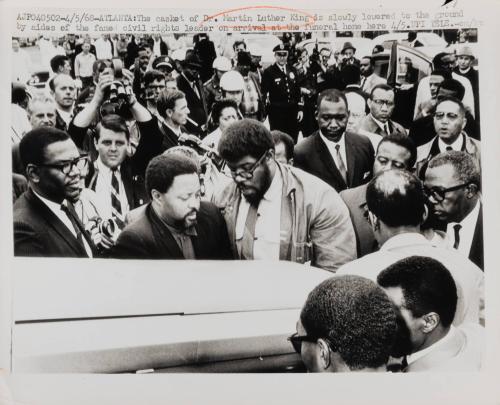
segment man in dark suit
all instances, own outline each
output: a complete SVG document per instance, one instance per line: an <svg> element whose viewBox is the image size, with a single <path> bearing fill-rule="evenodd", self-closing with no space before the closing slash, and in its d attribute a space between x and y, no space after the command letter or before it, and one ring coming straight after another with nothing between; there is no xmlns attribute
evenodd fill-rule
<svg viewBox="0 0 500 405"><path fill-rule="evenodd" d="M177 88L184 93L189 110L189 118L186 124L186 128L188 132L200 136L206 134L206 126L208 113L203 89L203 85L200 79L200 70L202 67L202 63L199 57L195 53L187 51L185 60L182 63L182 72L177 78Z"/></svg>
<svg viewBox="0 0 500 405"><path fill-rule="evenodd" d="M287 47L280 43L273 50L277 62L265 69L263 73L261 91L263 101L269 97L268 111L270 130L280 130L291 136L296 143L298 136L298 123L302 121L303 115L303 107L300 103L300 86L298 76L294 69L287 66L287 60L289 52Z"/></svg>
<svg viewBox="0 0 500 405"><path fill-rule="evenodd" d="M354 188L344 190L339 194L348 207L353 224L356 236L358 258L379 249L372 228L368 220L368 212L366 200L367 183ZM373 168L373 177L384 171L392 169L403 169L411 171L411 169L415 163L417 151L415 146L411 140L403 134L396 133L387 136L382 139L378 145Z"/></svg>
<svg viewBox="0 0 500 405"><path fill-rule="evenodd" d="M439 221L443 223L451 246L466 256L479 267L484 270L483 253L482 208L480 193L480 169L473 157L466 152L460 151L449 151L436 156L430 161L425 174L425 189L435 217Z"/></svg>
<svg viewBox="0 0 500 405"><path fill-rule="evenodd" d="M322 179L339 192L347 188L356 187L370 180L374 159L374 152L372 144L367 137L346 131L349 113L345 96L342 92L335 89L330 89L322 92L318 98L318 105L317 118L319 130L298 144L294 151L294 165Z"/></svg>
<svg viewBox="0 0 500 405"><path fill-rule="evenodd" d="M146 173L146 183L151 202L135 221L130 224L123 230L111 252L111 257L122 258L147 259L227 259L231 258L229 241L224 219L216 206L207 202L200 202L200 183L197 163L190 158L176 154L156 156L148 166Z"/></svg>
<svg viewBox="0 0 500 405"><path fill-rule="evenodd" d="M54 128L42 127L28 132L20 142L20 153L29 183L29 188L16 202L14 206L14 252L16 256L73 257L92 257L96 251L92 241L78 218L71 202L80 194L80 175L87 162L80 156L77 148L67 133Z"/></svg>

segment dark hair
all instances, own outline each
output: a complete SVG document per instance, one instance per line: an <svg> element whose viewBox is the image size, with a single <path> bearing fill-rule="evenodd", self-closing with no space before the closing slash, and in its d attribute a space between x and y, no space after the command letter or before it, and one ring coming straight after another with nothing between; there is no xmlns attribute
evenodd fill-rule
<svg viewBox="0 0 500 405"><path fill-rule="evenodd" d="M331 102L335 102L343 101L345 104L347 110L348 106L347 100L344 93L338 89L334 89L332 88L333 89L328 89L324 90L318 95L317 102L317 108L319 109L320 106L322 101L325 100Z"/></svg>
<svg viewBox="0 0 500 405"><path fill-rule="evenodd" d="M192 159L184 155L177 153L173 153L165 155L160 155L153 158L149 163L146 170L145 178L146 189L150 197L153 189L165 194L171 186L175 178L180 175L198 173L199 171L196 162Z"/></svg>
<svg viewBox="0 0 500 405"><path fill-rule="evenodd" d="M225 160L231 162L237 161L249 155L256 159L261 157L268 149L274 149L274 144L272 136L269 130L259 121L251 119L245 119L231 123L222 134L221 138L218 145L218 151L220 156Z"/></svg>
<svg viewBox="0 0 500 405"><path fill-rule="evenodd" d="M384 48L383 45L378 44L376 45L375 45L372 51L372 55L377 54L383 52L384 52Z"/></svg>
<svg viewBox="0 0 500 405"><path fill-rule="evenodd" d="M25 170L29 163L37 165L43 164L45 159L45 152L47 147L52 144L58 142L62 142L72 138L67 133L61 130L51 127L44 126L32 130L24 135L20 142L19 148L20 158Z"/></svg>
<svg viewBox="0 0 500 405"><path fill-rule="evenodd" d="M373 100L373 97L374 91L378 90L378 89L386 91L390 91L394 93L395 95L394 89L390 86L386 84L379 84L375 86L374 86L370 93L370 100Z"/></svg>
<svg viewBox="0 0 500 405"><path fill-rule="evenodd" d="M247 49L245 41L241 40L238 40L233 43L233 50L235 50L239 45L243 44L245 46L245 50Z"/></svg>
<svg viewBox="0 0 500 405"><path fill-rule="evenodd" d="M410 158L407 167L409 171L415 164L417 156L417 149L412 139L408 136L404 134L398 133L393 133L383 137L379 143L377 147L377 153L381 144L389 142L404 148L410 152Z"/></svg>
<svg viewBox="0 0 500 405"><path fill-rule="evenodd" d="M448 151L437 155L429 161L428 168L429 169L446 165L451 165L454 169L457 180L464 184L469 183L475 184L480 190L481 186L480 170L479 166L472 156L468 153L463 151Z"/></svg>
<svg viewBox="0 0 500 405"><path fill-rule="evenodd" d="M454 97L450 97L448 96L441 98L437 101L435 109L436 108L443 102L450 101L456 103L459 107L459 109L464 118L465 117L466 111L466 109L463 103L458 99Z"/></svg>
<svg viewBox="0 0 500 405"><path fill-rule="evenodd" d="M451 72L441 69L433 69L430 75L437 75L441 76L445 79L451 79L452 77Z"/></svg>
<svg viewBox="0 0 500 405"><path fill-rule="evenodd" d="M434 69L442 69L443 64L442 62L442 58L450 54L449 52L441 52L437 54L436 54L433 59L432 61L432 65Z"/></svg>
<svg viewBox="0 0 500 405"><path fill-rule="evenodd" d="M360 70L359 66L355 65L348 65L343 67L340 73L340 75L345 85L358 84L360 81L361 77Z"/></svg>
<svg viewBox="0 0 500 405"><path fill-rule="evenodd" d="M51 68L54 73L58 73L58 70L59 68L64 66L65 62L69 60L67 56L63 55L56 55L50 60L50 64Z"/></svg>
<svg viewBox="0 0 500 405"><path fill-rule="evenodd" d="M423 190L423 186L420 180L415 176L409 172L404 170L389 170L378 174L375 178L371 180L367 187L366 198L368 209L382 221L386 225L392 227L407 226L411 225L416 226L422 224L425 211L425 205L426 199Z"/></svg>
<svg viewBox="0 0 500 405"><path fill-rule="evenodd" d="M403 259L389 266L378 275L377 280L378 284L384 288L393 287L401 287L405 303L405 307L411 312L414 317L420 317L430 312L435 312L439 315L441 324L445 327L450 326L454 318L457 304L457 289L453 277L448 269L440 262L430 257L412 256Z"/></svg>
<svg viewBox="0 0 500 405"><path fill-rule="evenodd" d="M157 108L158 112L162 117L166 117L166 110L175 108L176 101L180 99L185 99L185 93L179 90L169 90L165 89L160 92L157 101Z"/></svg>
<svg viewBox="0 0 500 405"><path fill-rule="evenodd" d="M120 116L116 114L109 114L104 116L103 116L99 123L98 123L94 132L94 137L97 142L100 137L100 133L102 128L110 130L117 133L124 133L128 142L130 138L130 133L125 120Z"/></svg>
<svg viewBox="0 0 500 405"><path fill-rule="evenodd" d="M283 143L284 144L287 161L288 161L294 157L294 142L291 136L281 131L277 130L272 130L271 133L275 146L279 144L279 143Z"/></svg>
<svg viewBox="0 0 500 405"><path fill-rule="evenodd" d="M451 91L455 92L455 96L453 96L459 100L463 100L463 98L465 94L465 88L459 81L449 78L451 79L446 79L442 82L440 83L439 88L439 89L443 89ZM438 93L439 95L439 90Z"/></svg>
<svg viewBox="0 0 500 405"><path fill-rule="evenodd" d="M153 69L146 71L143 78L144 84L146 88L149 84L150 84L156 80L165 80L165 75L164 73L160 71L155 69Z"/></svg>
<svg viewBox="0 0 500 405"><path fill-rule="evenodd" d="M141 42L138 48L138 51L136 52L147 51L147 49L152 50L152 48L150 44L146 42Z"/></svg>
<svg viewBox="0 0 500 405"><path fill-rule="evenodd" d="M385 292L372 281L359 276L347 275L329 278L317 286L309 295L301 311L300 320L308 335L319 338L324 338L331 344L332 350L338 353L346 364L352 370L359 370L365 368L376 368L386 364L395 339L397 329L395 308Z"/></svg>
<svg viewBox="0 0 500 405"><path fill-rule="evenodd" d="M217 101L213 104L211 113L212 117L212 120L217 124L219 123L220 115L221 115L223 110L227 108L234 108L235 111L238 112L238 107L236 101L232 99L222 99L218 101Z"/></svg>

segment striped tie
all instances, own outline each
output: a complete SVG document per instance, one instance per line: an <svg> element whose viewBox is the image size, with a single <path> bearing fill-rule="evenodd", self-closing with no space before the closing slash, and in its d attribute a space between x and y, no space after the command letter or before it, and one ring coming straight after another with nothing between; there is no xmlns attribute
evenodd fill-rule
<svg viewBox="0 0 500 405"><path fill-rule="evenodd" d="M118 179L116 175L116 169L112 171L111 190L111 195L112 215L117 224L120 229L123 229L124 225L124 219L121 201L120 200L120 187Z"/></svg>

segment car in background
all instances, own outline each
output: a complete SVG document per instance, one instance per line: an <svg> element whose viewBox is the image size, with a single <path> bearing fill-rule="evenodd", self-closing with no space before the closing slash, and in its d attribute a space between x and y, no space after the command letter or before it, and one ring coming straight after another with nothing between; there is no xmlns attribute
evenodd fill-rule
<svg viewBox="0 0 500 405"><path fill-rule="evenodd" d="M284 372L305 371L300 358L286 338L294 333L301 308L309 292L332 273L316 268L291 262L241 261L102 261L99 266L89 266L88 262L75 260L68 266L50 259L37 259L37 267L28 259L19 259L13 272L14 282L11 330L11 371L15 373L100 373L193 372Z"/></svg>
<svg viewBox="0 0 500 405"><path fill-rule="evenodd" d="M432 59L437 53L445 51L448 44L443 38L436 34L431 32L417 32L417 40L423 44L423 46L417 48L423 53L427 55ZM392 32L394 33L383 34L378 36L373 39L373 46L378 45L382 45L386 50L390 49L393 42L395 41L399 44L409 46L408 38L408 32Z"/></svg>

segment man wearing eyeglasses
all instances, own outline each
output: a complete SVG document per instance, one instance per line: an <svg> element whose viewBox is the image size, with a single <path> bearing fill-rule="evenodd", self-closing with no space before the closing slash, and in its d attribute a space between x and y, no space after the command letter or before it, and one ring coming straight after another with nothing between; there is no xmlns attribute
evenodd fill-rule
<svg viewBox="0 0 500 405"><path fill-rule="evenodd" d="M463 151L471 155L480 168L481 162L480 142L470 137L464 130L466 123L466 111L464 106L460 100L450 97L443 97L438 100L433 118L436 135L431 141L417 148L417 154L416 173L423 180L427 164L432 158L440 153L454 150L457 151Z"/></svg>
<svg viewBox="0 0 500 405"><path fill-rule="evenodd" d="M440 221L445 224L446 233L451 246L476 264L484 270L483 251L482 207L480 193L480 170L473 158L465 152L453 151L437 155L430 161L425 176L425 190L432 208L432 214Z"/></svg>
<svg viewBox="0 0 500 405"><path fill-rule="evenodd" d="M430 257L439 261L449 270L453 277L459 291L457 308L453 324L458 325L464 322L479 323L483 316L482 311L484 307L484 275L480 268L467 258L456 251L443 246L438 246L423 235L421 227L427 216L428 210L426 205L427 199L421 182L417 177L405 170L387 170L377 175L368 185L366 193L369 220L375 237L380 247L378 251L346 264L339 269L337 275L352 274L368 278L375 282L379 273L387 267L399 260L413 255Z"/></svg>
<svg viewBox="0 0 500 405"><path fill-rule="evenodd" d="M28 132L20 142L20 151L21 159L24 165L30 188L14 204L14 252L16 256L73 257L92 257L95 250L93 243L77 216L71 201L75 200L80 192L80 177L87 164L86 158L81 158L77 148L67 133L54 128L42 127Z"/></svg>
<svg viewBox="0 0 500 405"><path fill-rule="evenodd" d="M304 364L309 372L385 372L389 356L397 333L396 313L390 300L383 290L372 281L358 276L342 276L328 279L319 284L309 295L301 311L300 318L297 324L297 333L288 338L296 352L300 354Z"/></svg>
<svg viewBox="0 0 500 405"><path fill-rule="evenodd" d="M370 110L370 112L363 120L360 125L360 133L363 134L367 133L374 134L384 137L392 133L397 133L406 134L407 133L404 127L391 119L395 106L395 94L393 88L386 84L379 84L374 87L370 94L370 97L367 103Z"/></svg>
<svg viewBox="0 0 500 405"><path fill-rule="evenodd" d="M245 119L233 123L224 131L218 146L219 154L226 162L233 180L214 196L214 202L223 211L234 256L244 260L262 259L271 260L286 260L301 263L311 262L312 265L334 272L339 266L353 259L356 253L355 237L347 208L333 188L316 177L295 168L277 163L275 159L275 148L271 132L257 120Z"/></svg>

